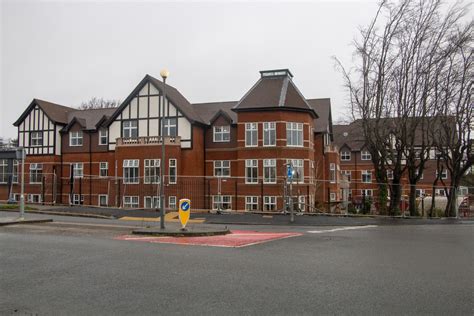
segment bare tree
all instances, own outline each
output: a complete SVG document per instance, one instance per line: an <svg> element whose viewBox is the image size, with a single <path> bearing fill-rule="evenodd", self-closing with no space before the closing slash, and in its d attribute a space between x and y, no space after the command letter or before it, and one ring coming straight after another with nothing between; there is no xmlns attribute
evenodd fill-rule
<svg viewBox="0 0 474 316"><path fill-rule="evenodd" d="M82 102L78 109L94 109L107 108L111 108L118 107L119 106L121 102L119 100L107 99L94 97L89 100L90 101Z"/></svg>

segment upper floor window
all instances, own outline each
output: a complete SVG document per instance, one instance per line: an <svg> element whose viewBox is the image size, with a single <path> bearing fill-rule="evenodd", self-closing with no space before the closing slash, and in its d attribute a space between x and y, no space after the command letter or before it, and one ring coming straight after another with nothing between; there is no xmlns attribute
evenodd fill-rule
<svg viewBox="0 0 474 316"><path fill-rule="evenodd" d="M73 131L69 133L70 138L69 139L69 145L72 146L82 146L83 144L83 132L81 131Z"/></svg>
<svg viewBox="0 0 474 316"><path fill-rule="evenodd" d="M350 161L351 159L351 152L347 150L341 152L341 161Z"/></svg>
<svg viewBox="0 0 474 316"><path fill-rule="evenodd" d="M266 146L275 146L276 144L276 123L274 122L264 122L263 125L263 145Z"/></svg>
<svg viewBox="0 0 474 316"><path fill-rule="evenodd" d="M145 159L144 162L144 183L159 183L160 181L160 159Z"/></svg>
<svg viewBox="0 0 474 316"><path fill-rule="evenodd" d="M0 159L0 183L7 183L8 181L9 176L8 169L8 160L6 159Z"/></svg>
<svg viewBox="0 0 474 316"><path fill-rule="evenodd" d="M43 170L43 164L37 163L31 163L30 166L30 183L40 183L42 182Z"/></svg>
<svg viewBox="0 0 474 316"><path fill-rule="evenodd" d="M331 183L335 183L336 181L336 164L334 163L330 163L330 171L329 178Z"/></svg>
<svg viewBox="0 0 474 316"><path fill-rule="evenodd" d="M348 182L349 181L350 183L351 179L351 171L349 170L346 170L342 171L343 175L346 176Z"/></svg>
<svg viewBox="0 0 474 316"><path fill-rule="evenodd" d="M122 122L122 136L125 138L134 138L138 137L138 121L136 120L127 120Z"/></svg>
<svg viewBox="0 0 474 316"><path fill-rule="evenodd" d="M293 181L302 182L304 181L304 163L303 159L288 159L287 162L287 164L291 164L293 169L293 175L292 179Z"/></svg>
<svg viewBox="0 0 474 316"><path fill-rule="evenodd" d="M276 159L265 159L263 160L264 170L264 182L267 183L276 183Z"/></svg>
<svg viewBox="0 0 474 316"><path fill-rule="evenodd" d="M43 132L31 132L30 135L30 146L42 146L43 144Z"/></svg>
<svg viewBox="0 0 474 316"><path fill-rule="evenodd" d="M372 181L372 172L369 170L362 170L362 182L365 183L371 183Z"/></svg>
<svg viewBox="0 0 474 316"><path fill-rule="evenodd" d="M245 123L245 146L248 147L254 147L258 146L258 123Z"/></svg>
<svg viewBox="0 0 474 316"><path fill-rule="evenodd" d="M138 159L136 160L123 160L123 181L124 183L135 184L139 183L139 161Z"/></svg>
<svg viewBox="0 0 474 316"><path fill-rule="evenodd" d="M107 129L103 128L101 129L99 129L99 145L107 145L108 141L108 133Z"/></svg>
<svg viewBox="0 0 474 316"><path fill-rule="evenodd" d="M177 178L177 160L175 159L169 159L169 183L172 184L176 184Z"/></svg>
<svg viewBox="0 0 474 316"><path fill-rule="evenodd" d="M177 136L177 119L175 118L167 118L163 119L163 127L162 125L163 132L163 136L172 137Z"/></svg>
<svg viewBox="0 0 474 316"><path fill-rule="evenodd" d="M393 180L394 178L393 170L390 169L386 171L387 173L387 179L389 180Z"/></svg>
<svg viewBox="0 0 474 316"><path fill-rule="evenodd" d="M216 142L229 142L230 140L230 126L214 126L213 129L213 141Z"/></svg>
<svg viewBox="0 0 474 316"><path fill-rule="evenodd" d="M71 166L72 169L73 167L73 177L76 178L82 178L83 176L83 172L84 168L83 167L83 163L72 163Z"/></svg>
<svg viewBox="0 0 474 316"><path fill-rule="evenodd" d="M221 177L229 177L230 175L230 161L228 160L216 160L218 161L214 161L214 176Z"/></svg>
<svg viewBox="0 0 474 316"><path fill-rule="evenodd" d="M361 153L361 160L371 160L372 158L370 152L366 150L363 150Z"/></svg>
<svg viewBox="0 0 474 316"><path fill-rule="evenodd" d="M245 182L248 183L258 183L258 160L255 159L245 160L246 174Z"/></svg>
<svg viewBox="0 0 474 316"><path fill-rule="evenodd" d="M301 123L289 122L287 124L286 122L287 140L287 146L297 146L302 147L303 145L303 124Z"/></svg>
<svg viewBox="0 0 474 316"><path fill-rule="evenodd" d="M447 169L443 169L439 178L442 179L448 179L448 173ZM439 174L437 170L436 172L436 176L437 178Z"/></svg>
<svg viewBox="0 0 474 316"><path fill-rule="evenodd" d="M99 175L101 177L107 177L108 175L108 162L100 162L99 167L99 172L100 170Z"/></svg>
<svg viewBox="0 0 474 316"><path fill-rule="evenodd" d="M13 160L13 169L12 182L14 183L18 183L19 169L19 161L17 160Z"/></svg>

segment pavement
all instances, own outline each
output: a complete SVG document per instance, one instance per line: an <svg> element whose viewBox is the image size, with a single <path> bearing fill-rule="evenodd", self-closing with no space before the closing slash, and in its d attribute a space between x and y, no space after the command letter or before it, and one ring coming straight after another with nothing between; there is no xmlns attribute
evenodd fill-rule
<svg viewBox="0 0 474 316"><path fill-rule="evenodd" d="M32 224L39 223L52 222L53 220L49 218L36 218L34 217L22 218L18 216L7 216L3 213L0 217L0 226L14 225L25 224ZM10 215L12 214L7 214Z"/></svg>
<svg viewBox="0 0 474 316"><path fill-rule="evenodd" d="M150 224L136 221L51 216L55 222L29 225L13 225L0 228L0 266L2 270L0 286L0 314L27 315L65 314L70 315L154 315L158 314L175 315L192 314L223 315L312 315L316 314L387 315L471 315L474 307L474 266L474 225L468 223L461 225L391 225L339 226L229 225L232 235L214 236L221 244L192 243L205 237L184 238L194 242L180 243L185 239L174 240L170 237L151 237L154 241L125 239L132 230ZM245 245L225 246L226 238L256 238L257 235L268 239Z"/></svg>

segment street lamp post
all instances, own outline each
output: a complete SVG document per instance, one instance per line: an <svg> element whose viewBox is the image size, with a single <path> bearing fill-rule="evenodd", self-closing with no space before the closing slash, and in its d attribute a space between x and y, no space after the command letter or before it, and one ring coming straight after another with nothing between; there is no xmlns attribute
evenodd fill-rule
<svg viewBox="0 0 474 316"><path fill-rule="evenodd" d="M169 70L164 69L159 72L163 80L163 98L161 116L161 152L160 175L160 228L163 229L165 228L165 209L164 205L165 203L164 182L164 178L165 156L165 149L164 126L163 128L164 120L164 113L166 98L166 80L169 75Z"/></svg>

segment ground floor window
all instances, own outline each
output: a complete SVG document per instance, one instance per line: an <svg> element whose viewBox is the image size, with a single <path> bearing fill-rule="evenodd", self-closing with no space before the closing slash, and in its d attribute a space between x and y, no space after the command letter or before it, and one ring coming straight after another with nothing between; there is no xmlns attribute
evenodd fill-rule
<svg viewBox="0 0 474 316"><path fill-rule="evenodd" d="M168 207L173 210L177 208L176 203L176 196L169 196Z"/></svg>
<svg viewBox="0 0 474 316"><path fill-rule="evenodd" d="M84 201L84 196L79 194L73 194L72 204L75 205L82 205Z"/></svg>
<svg viewBox="0 0 474 316"><path fill-rule="evenodd" d="M216 195L218 196L213 196L212 199L213 203L212 204L212 209L215 210L231 210L232 208L231 200L231 196L223 195Z"/></svg>
<svg viewBox="0 0 474 316"><path fill-rule="evenodd" d="M108 206L108 195L99 195L99 206Z"/></svg>
<svg viewBox="0 0 474 316"><path fill-rule="evenodd" d="M28 202L31 203L41 203L41 195L39 194L28 194Z"/></svg>
<svg viewBox="0 0 474 316"><path fill-rule="evenodd" d="M277 200L276 196L264 196L264 211L276 211L277 205Z"/></svg>
<svg viewBox="0 0 474 316"><path fill-rule="evenodd" d="M435 189L435 196L445 196L446 194L445 195L445 191L442 187L441 189Z"/></svg>
<svg viewBox="0 0 474 316"><path fill-rule="evenodd" d="M305 196L299 196L298 199L298 205L299 211L304 212L305 210Z"/></svg>
<svg viewBox="0 0 474 316"><path fill-rule="evenodd" d="M424 197L425 195L425 190L423 189L416 189L416 197Z"/></svg>
<svg viewBox="0 0 474 316"><path fill-rule="evenodd" d="M330 201L336 201L336 193L330 193Z"/></svg>
<svg viewBox="0 0 474 316"><path fill-rule="evenodd" d="M258 204L258 197L256 196L246 196L245 210L248 211L256 211L259 209Z"/></svg>
<svg viewBox="0 0 474 316"><path fill-rule="evenodd" d="M145 196L144 199L144 207L148 209L153 209L160 208L160 201L159 196Z"/></svg>
<svg viewBox="0 0 474 316"><path fill-rule="evenodd" d="M139 197L137 196L124 196L123 199L123 206L129 208L138 208L139 206Z"/></svg>
<svg viewBox="0 0 474 316"><path fill-rule="evenodd" d="M364 195L367 196L372 196L373 192L372 193L372 189L365 189L361 190L361 195L364 196Z"/></svg>

